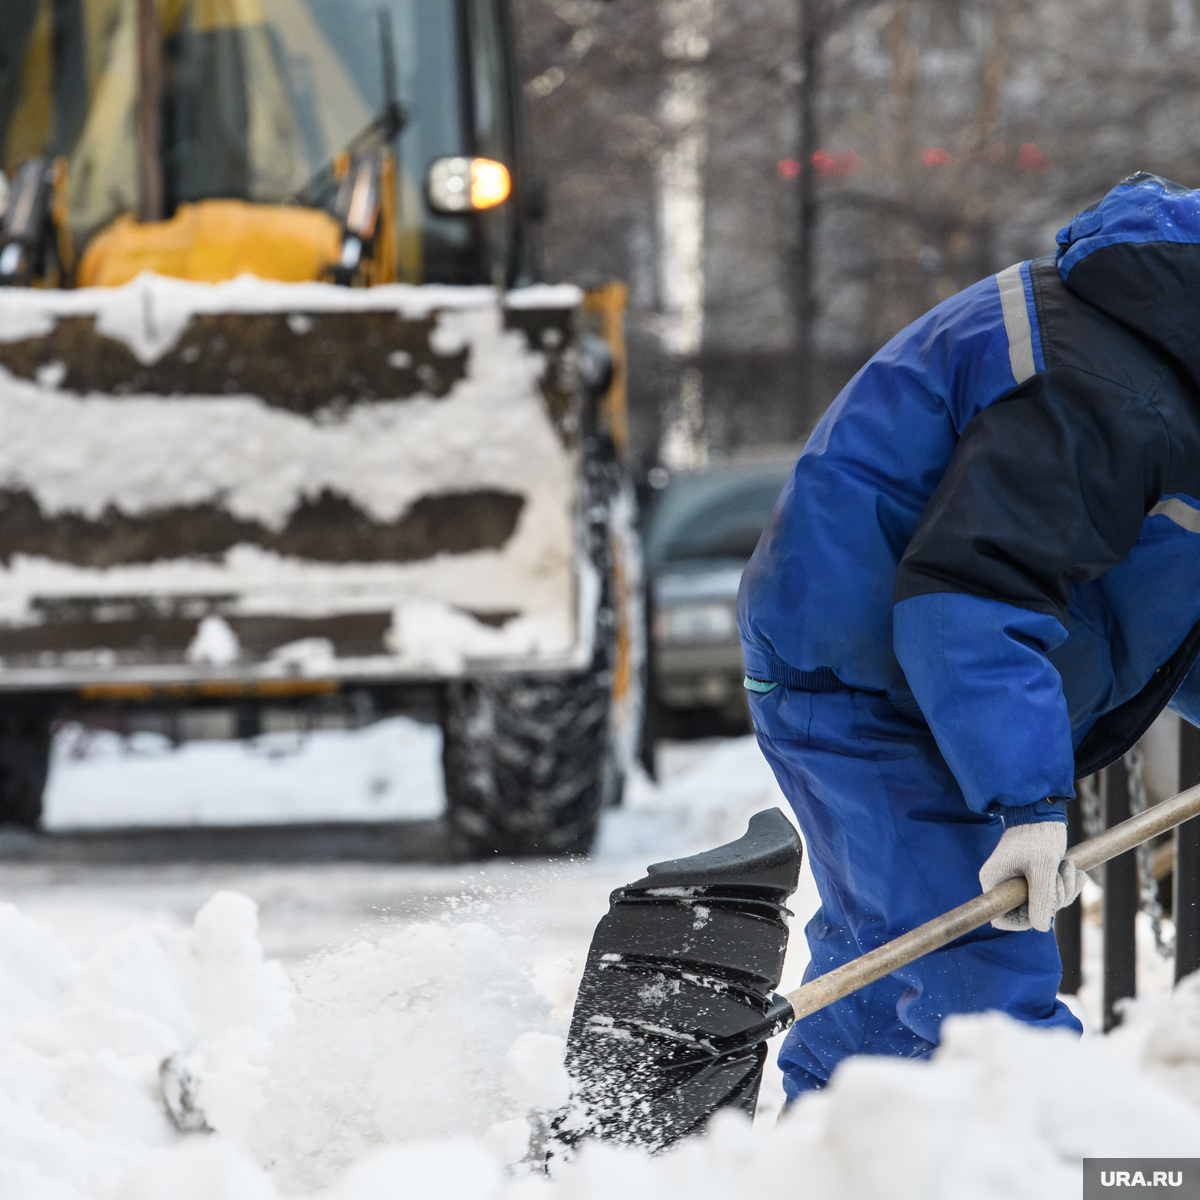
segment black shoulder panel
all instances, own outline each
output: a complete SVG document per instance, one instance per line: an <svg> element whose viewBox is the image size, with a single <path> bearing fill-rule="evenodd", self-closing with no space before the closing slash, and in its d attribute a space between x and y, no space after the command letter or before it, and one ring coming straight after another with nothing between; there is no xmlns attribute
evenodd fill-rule
<svg viewBox="0 0 1200 1200"><path fill-rule="evenodd" d="M1067 289L1154 344L1161 352L1174 358L1189 379L1200 384L1200 341L1195 334L1200 315L1200 244L1172 241L1150 242L1118 242L1096 249L1071 267Z"/></svg>
<svg viewBox="0 0 1200 1200"><path fill-rule="evenodd" d="M1030 266L1046 367L1070 367L1142 396L1158 411L1171 440L1169 475L1164 482L1164 494L1183 492L1200 496L1200 395L1183 362L1165 350L1160 342L1103 311L1077 294L1090 275L1086 265L1096 259L1098 265L1116 246L1091 255L1071 271L1071 286L1064 285L1052 255L1037 260ZM1164 329L1177 317L1169 304L1159 304L1163 312L1159 328ZM1110 307L1118 303L1110 298Z"/></svg>
<svg viewBox="0 0 1200 1200"><path fill-rule="evenodd" d="M1064 617L1069 604L1072 584L1092 579L1127 556L1140 532L1146 511L1162 496L1169 460L1169 440L1156 410L1139 396L1077 369L1053 367L1033 377L1009 396L968 421L944 476L925 510L897 571L896 600L937 591L962 592Z"/></svg>
<svg viewBox="0 0 1200 1200"><path fill-rule="evenodd" d="M1092 374L1109 383L1134 393L1143 393L1162 372L1163 356L1157 347L1133 330L1126 327L1077 295L1063 283L1052 255L1033 261L1030 271L1038 317L1044 360L1047 368L1072 368Z"/></svg>
<svg viewBox="0 0 1200 1200"><path fill-rule="evenodd" d="M930 500L903 557L896 577L896 600L937 591L961 592L1063 617L1069 605L1072 584L1091 580L1126 557L1140 533L1145 514L1163 495L1181 491L1200 496L1200 399L1180 365L1142 334L1100 311L1063 284L1051 256L1033 262L1031 269L1045 369L967 423L943 479Z"/></svg>

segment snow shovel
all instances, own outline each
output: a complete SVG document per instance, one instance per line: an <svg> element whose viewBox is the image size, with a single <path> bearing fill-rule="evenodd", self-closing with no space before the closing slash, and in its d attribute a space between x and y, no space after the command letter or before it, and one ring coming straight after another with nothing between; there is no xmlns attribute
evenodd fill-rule
<svg viewBox="0 0 1200 1200"><path fill-rule="evenodd" d="M803 1018L1026 903L1026 880L1014 878L784 996L776 993L787 943L786 900L797 885L802 851L798 835L779 809L756 813L742 839L696 856L650 866L646 877L612 893L609 913L599 923L590 948L568 1036L566 1065L574 1083L574 1105L557 1123L555 1138L567 1148L590 1136L656 1151L702 1129L714 1112L729 1106L753 1115L769 1038ZM1067 857L1087 871L1200 814L1200 786L1196 786L1070 849Z"/></svg>

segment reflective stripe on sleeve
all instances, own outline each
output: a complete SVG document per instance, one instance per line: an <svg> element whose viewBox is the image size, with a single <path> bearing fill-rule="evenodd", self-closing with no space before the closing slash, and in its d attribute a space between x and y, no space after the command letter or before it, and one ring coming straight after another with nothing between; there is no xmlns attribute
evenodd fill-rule
<svg viewBox="0 0 1200 1200"><path fill-rule="evenodd" d="M1161 501L1149 511L1148 516L1162 515L1185 530L1194 533L1200 533L1200 511L1194 508L1177 498L1172 497Z"/></svg>
<svg viewBox="0 0 1200 1200"><path fill-rule="evenodd" d="M1032 334L1020 264L1005 269L997 275L1004 322L1008 338L1011 370L1018 386L1036 373L1032 342Z"/></svg>

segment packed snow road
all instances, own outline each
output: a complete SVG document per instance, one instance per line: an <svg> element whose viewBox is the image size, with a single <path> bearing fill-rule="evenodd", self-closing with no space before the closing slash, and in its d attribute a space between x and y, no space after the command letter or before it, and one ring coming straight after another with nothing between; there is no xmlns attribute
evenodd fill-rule
<svg viewBox="0 0 1200 1200"><path fill-rule="evenodd" d="M552 1180L529 1172L531 1128L566 1099L561 1042L588 940L612 888L643 873L646 863L719 844L742 834L748 815L781 799L751 739L667 747L663 782L635 781L624 809L606 815L596 856L588 862L403 865L323 862L302 865L186 862L129 865L9 859L0 868L0 1196L39 1200L260 1200L319 1192L333 1200L411 1197L514 1200L688 1195L693 1200L750 1192L766 1197L1013 1197L1077 1191L1081 1155L1200 1155L1200 986L1141 1004L1119 1036L1083 1040L1032 1034L998 1016L953 1022L933 1064L860 1059L778 1125L779 1075L769 1070L755 1129L729 1115L706 1138L655 1161L601 1147L558 1167ZM107 734L80 745L77 732L59 740L47 821L60 834L117 823L320 821L337 816L428 824L437 813L436 732L389 721L355 734L317 735L300 743L198 744L173 753L151 739L126 749ZM782 983L798 984L806 957L798 919ZM804 919L816 904L807 874L791 906Z"/></svg>
<svg viewBox="0 0 1200 1200"><path fill-rule="evenodd" d="M47 839L0 834L0 897L50 922L82 953L96 940L151 911L186 925L216 889L243 891L258 903L260 934L266 953L290 966L366 931L466 910L489 913L490 920L537 936L540 944L583 954L612 888L642 874L648 862L693 852L739 837L751 813L783 801L752 740L669 744L662 755L662 784L635 778L623 808L607 814L592 860L438 865L445 852L436 820L442 808L438 730L400 717L355 732L263 737L253 744L197 741L175 750L155 735L136 735L131 742L70 727L56 742L46 806Z"/></svg>

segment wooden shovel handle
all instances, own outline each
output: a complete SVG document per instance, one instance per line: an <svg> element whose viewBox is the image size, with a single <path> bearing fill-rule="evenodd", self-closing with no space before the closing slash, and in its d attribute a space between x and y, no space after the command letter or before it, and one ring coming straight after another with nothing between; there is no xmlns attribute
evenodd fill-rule
<svg viewBox="0 0 1200 1200"><path fill-rule="evenodd" d="M798 1020L944 946L1027 901L1027 881L1020 877L1008 880L985 893L785 995ZM1200 784L1071 848L1065 856L1079 869L1087 871L1200 814Z"/></svg>

